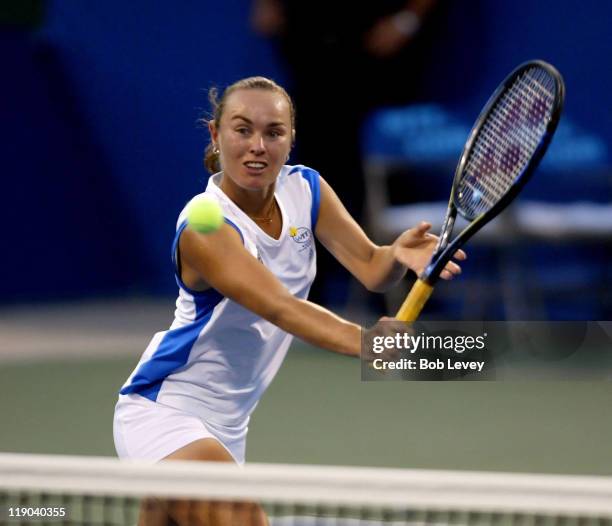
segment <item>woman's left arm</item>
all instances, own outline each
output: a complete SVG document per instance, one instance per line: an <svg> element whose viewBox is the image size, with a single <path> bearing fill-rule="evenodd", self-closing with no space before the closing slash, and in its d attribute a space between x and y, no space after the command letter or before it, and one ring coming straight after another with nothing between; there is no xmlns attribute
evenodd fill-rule
<svg viewBox="0 0 612 526"><path fill-rule="evenodd" d="M372 242L348 212L329 184L321 177L320 182L321 194L319 214L315 234L319 240L347 270L369 290L375 292L384 292L400 280L409 268L419 275L429 260L437 242L437 237L429 233L430 224L423 222L416 227L404 232L390 246L378 246ZM450 261L440 276L444 279L450 279L462 271L456 263ZM455 255L455 259L462 260L467 257L461 249Z"/></svg>

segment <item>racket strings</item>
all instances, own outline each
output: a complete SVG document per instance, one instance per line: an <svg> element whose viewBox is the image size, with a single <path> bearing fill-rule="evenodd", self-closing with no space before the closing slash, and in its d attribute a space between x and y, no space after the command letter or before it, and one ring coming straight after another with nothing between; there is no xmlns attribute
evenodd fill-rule
<svg viewBox="0 0 612 526"><path fill-rule="evenodd" d="M476 141L471 166L476 184L470 184L470 191L482 193L486 198L481 201L479 212L491 207L507 191L535 150L546 128L546 123L541 112L534 111L530 121L531 127L526 128L522 124L528 117L529 108L547 107L539 102L542 94L534 95L534 91L525 80L534 80L533 77L525 76L514 84L508 93L501 99L483 127L481 140Z"/></svg>
<svg viewBox="0 0 612 526"><path fill-rule="evenodd" d="M534 67L525 71L500 98L489 112L476 137L457 188L457 205L463 216L470 218L474 218L494 206L514 183L529 162L545 134L552 115L557 87L555 79L544 68Z"/></svg>
<svg viewBox="0 0 612 526"><path fill-rule="evenodd" d="M490 186L492 191L493 203L497 201L513 183L520 172L535 150L546 128L550 115L545 119L542 110L546 108L546 104L541 102L547 95L546 91L538 93L530 85L530 81L536 86L542 86L535 76L528 74L514 84L507 95L500 100L495 111L491 115L483 128L485 141L477 141L477 152L491 153L494 160L501 169L494 172L495 165L490 162L484 168L497 177L490 177ZM473 157L477 162L477 168L483 169L483 157ZM482 146L490 146L496 142L503 148L483 149ZM487 179L482 179L481 189L486 189ZM554 98L551 94L549 105L551 109ZM524 127L526 119L530 126ZM511 147L506 147L509 142Z"/></svg>

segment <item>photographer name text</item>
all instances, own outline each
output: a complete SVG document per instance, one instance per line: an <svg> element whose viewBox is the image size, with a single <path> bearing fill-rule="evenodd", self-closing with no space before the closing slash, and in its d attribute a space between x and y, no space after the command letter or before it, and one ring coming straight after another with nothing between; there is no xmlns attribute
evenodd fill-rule
<svg viewBox="0 0 612 526"><path fill-rule="evenodd" d="M388 361L378 358L373 361L372 366L378 370L471 370L481 372L485 364L485 361L455 361L451 359L444 360L440 359L431 360L426 358L414 359L403 359L395 361Z"/></svg>

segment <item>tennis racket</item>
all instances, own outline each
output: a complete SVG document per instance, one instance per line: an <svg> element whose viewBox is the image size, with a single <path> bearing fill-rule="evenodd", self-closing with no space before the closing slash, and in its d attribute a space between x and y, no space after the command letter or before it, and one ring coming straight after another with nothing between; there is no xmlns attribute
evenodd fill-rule
<svg viewBox="0 0 612 526"><path fill-rule="evenodd" d="M438 243L428 265L419 277L397 313L396 318L408 322L416 320L432 292L433 288L446 264L460 247L511 203L529 179L545 153L559 121L563 104L565 89L562 77L554 67L543 61L537 60L525 63L516 68L500 85L485 106L471 131L455 172L447 211ZM458 213L470 223L451 243L450 239Z"/></svg>

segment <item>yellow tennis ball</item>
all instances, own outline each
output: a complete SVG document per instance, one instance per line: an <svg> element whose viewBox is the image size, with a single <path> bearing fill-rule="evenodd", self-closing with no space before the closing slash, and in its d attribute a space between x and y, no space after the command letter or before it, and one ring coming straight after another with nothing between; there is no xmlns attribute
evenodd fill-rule
<svg viewBox="0 0 612 526"><path fill-rule="evenodd" d="M189 226L198 232L206 234L215 232L224 224L224 218L222 208L214 198L206 196L195 198L188 206L187 213L187 221Z"/></svg>

